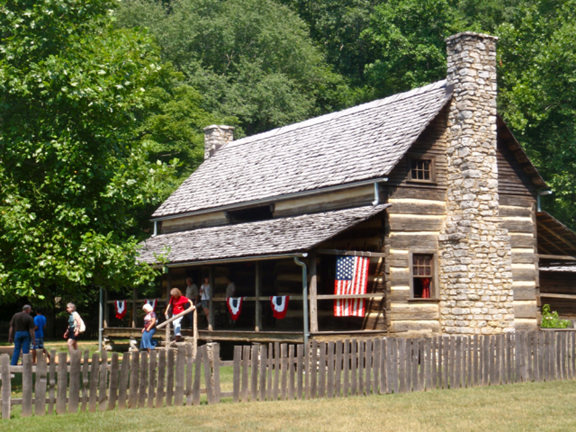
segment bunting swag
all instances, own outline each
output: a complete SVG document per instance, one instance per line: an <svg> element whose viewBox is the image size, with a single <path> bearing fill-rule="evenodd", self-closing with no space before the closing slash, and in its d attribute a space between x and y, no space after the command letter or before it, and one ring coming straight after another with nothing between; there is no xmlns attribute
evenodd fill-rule
<svg viewBox="0 0 576 432"><path fill-rule="evenodd" d="M287 312L290 296L271 296L270 299L274 318L281 319L285 318Z"/></svg>
<svg viewBox="0 0 576 432"><path fill-rule="evenodd" d="M243 298L244 297L233 298L235 297L227 297L226 302L228 310L230 313L232 321L236 321L240 315Z"/></svg>
<svg viewBox="0 0 576 432"><path fill-rule="evenodd" d="M156 309L158 299L154 299L150 300L146 299L145 302L145 303L150 305L153 309L154 312Z"/></svg>
<svg viewBox="0 0 576 432"><path fill-rule="evenodd" d="M365 294L368 280L368 271L369 259L365 257L347 256L337 256L336 268L335 295L344 295ZM336 299L334 303L334 314L338 317L345 317L350 316L363 317L365 312L365 303L364 299Z"/></svg>
<svg viewBox="0 0 576 432"><path fill-rule="evenodd" d="M116 318L121 319L123 319L125 315L127 310L126 305L126 300L116 300L115 302Z"/></svg>

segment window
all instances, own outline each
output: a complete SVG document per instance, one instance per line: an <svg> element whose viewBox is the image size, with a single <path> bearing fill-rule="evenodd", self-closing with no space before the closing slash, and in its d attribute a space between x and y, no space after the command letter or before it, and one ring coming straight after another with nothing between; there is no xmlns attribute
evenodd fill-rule
<svg viewBox="0 0 576 432"><path fill-rule="evenodd" d="M420 298L425 299L434 297L433 293L434 287L434 269L435 267L433 254L412 254L412 290L413 298Z"/></svg>
<svg viewBox="0 0 576 432"><path fill-rule="evenodd" d="M428 182L432 183L435 182L434 161L433 159L428 159L412 158L409 160L409 164L410 170L408 180L416 182Z"/></svg>
<svg viewBox="0 0 576 432"><path fill-rule="evenodd" d="M273 217L271 206L267 205L268 206L254 207L240 210L228 211L227 214L231 223L239 223L259 221L272 219Z"/></svg>

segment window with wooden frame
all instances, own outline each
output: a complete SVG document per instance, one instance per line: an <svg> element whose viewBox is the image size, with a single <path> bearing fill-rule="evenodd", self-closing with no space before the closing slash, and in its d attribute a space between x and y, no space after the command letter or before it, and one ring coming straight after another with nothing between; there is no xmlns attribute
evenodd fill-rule
<svg viewBox="0 0 576 432"><path fill-rule="evenodd" d="M433 158L428 158L410 157L408 161L409 165L408 181L414 182L433 183L435 182L435 164Z"/></svg>
<svg viewBox="0 0 576 432"><path fill-rule="evenodd" d="M436 298L437 287L436 268L436 263L435 254L431 253L411 253L411 275L410 279L411 283L411 299L432 299Z"/></svg>

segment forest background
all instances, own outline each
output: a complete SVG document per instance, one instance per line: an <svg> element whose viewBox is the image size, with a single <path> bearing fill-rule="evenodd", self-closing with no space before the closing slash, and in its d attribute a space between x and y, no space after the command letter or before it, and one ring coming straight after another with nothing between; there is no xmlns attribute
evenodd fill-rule
<svg viewBox="0 0 576 432"><path fill-rule="evenodd" d="M483 32L498 36L499 111L555 193L542 203L545 209L576 230L576 0L12 0L5 0L0 6L0 304L28 301L53 306L54 298L73 299L81 305L94 305L99 285L112 290L128 290L137 285L143 294L154 291L155 270L136 264L137 243L151 234L150 214L203 160L203 127L213 123L235 125L237 137L254 134L444 79L446 75L445 37L464 30Z"/></svg>

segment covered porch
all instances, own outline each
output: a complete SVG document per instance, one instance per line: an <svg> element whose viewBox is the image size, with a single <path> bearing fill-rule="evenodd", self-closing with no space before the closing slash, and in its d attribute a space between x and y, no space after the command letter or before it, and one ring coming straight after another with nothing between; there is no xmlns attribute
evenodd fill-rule
<svg viewBox="0 0 576 432"><path fill-rule="evenodd" d="M198 313L199 338L206 341L259 342L285 342L302 343L309 339L327 340L347 336L351 338L373 337L387 332L385 312L385 292L383 280L385 257L382 246L385 224L383 212L389 205L377 205L305 215L215 227L158 235L147 241L142 252L143 260L151 264L154 256L165 247L169 248L168 259L162 279L160 309L165 307L169 291L175 287L185 292L187 278L191 278L199 288L204 278L208 278L212 288L207 317L201 309ZM336 257L342 255L367 257L368 261L368 283L366 293L354 295L334 295ZM335 317L333 304L335 299L360 300L365 301L365 312L363 317ZM236 321L231 321L226 305L226 287L230 281L237 287L234 296L243 298L240 315ZM107 337L139 337L140 327L132 323L133 327L117 327L108 316L104 332ZM274 318L270 297L289 296L288 311L283 319ZM184 325L182 334L191 336L193 331Z"/></svg>

